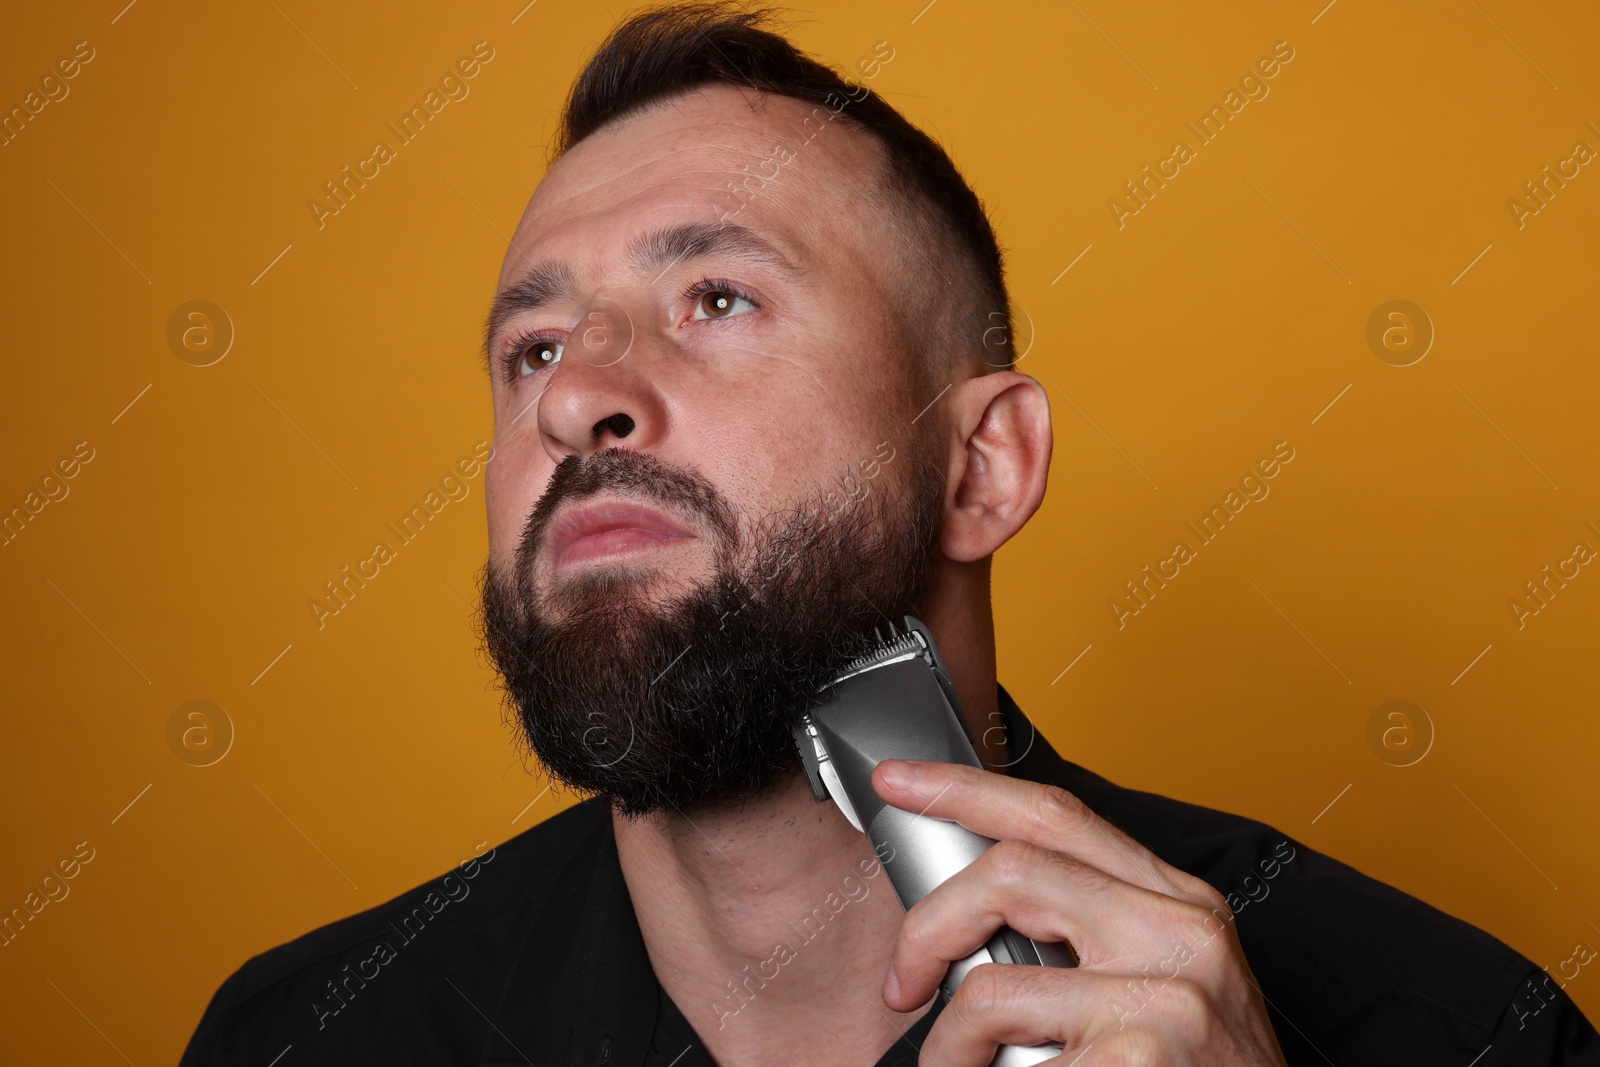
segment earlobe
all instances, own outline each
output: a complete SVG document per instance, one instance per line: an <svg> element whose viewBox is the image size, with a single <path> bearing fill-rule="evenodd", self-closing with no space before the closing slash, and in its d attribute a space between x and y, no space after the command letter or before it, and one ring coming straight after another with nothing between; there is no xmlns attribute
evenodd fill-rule
<svg viewBox="0 0 1600 1067"><path fill-rule="evenodd" d="M952 409L949 473L954 487L946 499L941 554L956 562L972 562L989 556L1016 533L1040 506L1046 489L1053 439L1046 393L1039 381L1012 370L970 378L957 384Z"/></svg>

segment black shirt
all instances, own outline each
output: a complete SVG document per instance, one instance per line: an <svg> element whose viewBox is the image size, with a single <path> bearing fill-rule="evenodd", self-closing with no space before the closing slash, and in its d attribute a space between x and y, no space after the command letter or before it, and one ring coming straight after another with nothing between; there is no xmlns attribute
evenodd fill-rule
<svg viewBox="0 0 1600 1067"><path fill-rule="evenodd" d="M247 961L215 993L180 1063L292 1067L306 1064L401 1063L617 1067L710 1067L710 1055L653 974L619 864L609 808L595 798L576 805L455 869L373 909L326 926ZM1500 1066L1600 1063L1600 1036L1560 987L1561 981L1487 934L1317 852L1259 822L1117 786L1059 757L1001 687L1000 710L1012 745L1026 753L1009 769L1016 777L1062 785L1169 864L1205 879L1228 897L1245 954L1268 1003L1270 1017L1289 1064ZM879 1056L878 1067L915 1067L917 1049L939 1013L935 1005Z"/></svg>

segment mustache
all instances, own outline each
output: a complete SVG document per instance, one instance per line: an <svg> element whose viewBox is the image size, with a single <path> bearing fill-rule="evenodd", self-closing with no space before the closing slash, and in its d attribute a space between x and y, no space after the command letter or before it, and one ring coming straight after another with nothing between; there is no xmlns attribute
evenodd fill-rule
<svg viewBox="0 0 1600 1067"><path fill-rule="evenodd" d="M530 578L532 567L557 512L565 505L572 504L608 491L655 502L674 512L687 513L702 519L727 548L736 542L738 529L734 511L715 486L695 471L666 462L647 452L613 446L584 458L576 454L565 457L557 465L546 488L529 514L516 554L516 580L524 589Z"/></svg>

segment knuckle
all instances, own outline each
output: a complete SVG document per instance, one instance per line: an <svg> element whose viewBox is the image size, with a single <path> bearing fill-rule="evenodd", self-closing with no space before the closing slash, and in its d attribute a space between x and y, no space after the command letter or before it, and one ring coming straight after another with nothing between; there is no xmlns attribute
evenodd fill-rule
<svg viewBox="0 0 1600 1067"><path fill-rule="evenodd" d="M1203 1039L1210 1029L1212 1014L1209 998L1200 985L1187 979L1173 979L1164 990L1164 1012L1185 1035L1198 1040Z"/></svg>
<svg viewBox="0 0 1600 1067"><path fill-rule="evenodd" d="M1215 921L1219 923L1225 928L1230 927L1234 920L1234 914L1224 895L1216 892L1215 903L1208 902L1207 913Z"/></svg>
<svg viewBox="0 0 1600 1067"><path fill-rule="evenodd" d="M904 954L913 955L927 953L935 930L934 925L924 920L925 912L914 908L903 918L899 936L899 951L895 952L898 959Z"/></svg>
<svg viewBox="0 0 1600 1067"><path fill-rule="evenodd" d="M1150 1067L1167 1062L1158 1036L1145 1028L1124 1030L1102 1046L1107 1058L1104 1062L1122 1067Z"/></svg>
<svg viewBox="0 0 1600 1067"><path fill-rule="evenodd" d="M1195 934L1204 944L1225 921L1220 917L1214 914L1213 910L1204 905L1181 900L1176 906L1177 915L1186 931Z"/></svg>
<svg viewBox="0 0 1600 1067"><path fill-rule="evenodd" d="M1040 791L1032 813L1032 819L1040 830L1059 831L1063 828L1075 829L1086 825L1090 816L1082 801L1062 787L1053 784L1046 786Z"/></svg>
<svg viewBox="0 0 1600 1067"><path fill-rule="evenodd" d="M1185 887L1208 913L1215 913L1219 911L1228 911L1224 894L1208 882L1193 876L1185 876Z"/></svg>
<svg viewBox="0 0 1600 1067"><path fill-rule="evenodd" d="M1024 884L1037 875L1041 859L1041 850L1025 841L1007 838L988 849L987 856L992 873L1000 881L1009 886Z"/></svg>
<svg viewBox="0 0 1600 1067"><path fill-rule="evenodd" d="M987 963L978 966L967 974L953 996L949 1007L956 1011L957 1016L976 1026L981 1021L1001 1013L1015 995L1003 964Z"/></svg>

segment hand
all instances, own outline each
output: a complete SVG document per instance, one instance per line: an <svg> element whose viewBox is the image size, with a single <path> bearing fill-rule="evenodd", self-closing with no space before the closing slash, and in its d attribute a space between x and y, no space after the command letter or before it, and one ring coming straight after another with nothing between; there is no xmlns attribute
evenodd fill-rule
<svg viewBox="0 0 1600 1067"><path fill-rule="evenodd" d="M988 1067L998 1045L1064 1044L1063 1066L1094 1049L1081 1067L1116 1064L1283 1065L1284 1060L1222 895L1206 882L1169 866L1063 789L953 763L893 760L876 767L872 784L880 797L895 807L956 822L999 843L909 909L898 934L883 992L886 1005L909 1012L933 997L950 963L972 954L1003 924L1036 941L1068 941L1081 960L1078 968L1051 968L990 963L972 970L930 1030L919 1061L930 1067Z"/></svg>

